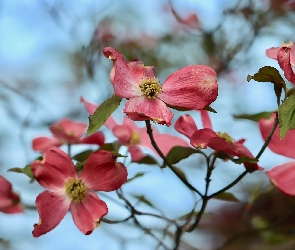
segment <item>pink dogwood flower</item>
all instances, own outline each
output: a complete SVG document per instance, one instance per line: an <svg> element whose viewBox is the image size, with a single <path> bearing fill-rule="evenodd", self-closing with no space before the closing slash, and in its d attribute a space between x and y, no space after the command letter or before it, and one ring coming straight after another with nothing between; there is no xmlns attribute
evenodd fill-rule
<svg viewBox="0 0 295 250"><path fill-rule="evenodd" d="M274 167L270 170L267 170L266 173L273 184L280 190L286 194L291 196L295 196L295 161L291 161ZM295 130L289 130L284 138L280 140L279 129L278 126L274 133L268 146L272 151L278 154L295 159L294 143L295 137ZM261 134L264 140L266 140L274 124L276 114L275 113L268 119L261 119L259 122L259 126Z"/></svg>
<svg viewBox="0 0 295 250"><path fill-rule="evenodd" d="M146 147L158 154L155 150L151 143L150 139L146 131L145 127L141 128L137 126L133 121L125 117L124 117L122 126L116 122L114 118L110 117L106 120L105 126L109 128L118 139L119 143L128 147L128 151L129 151L131 155L132 161L137 162L145 156L140 147ZM161 150L164 155L167 155L170 150L175 146L189 146L187 142L183 139L179 137L164 133L160 134L154 126L152 126L154 137L156 142L158 146ZM96 109L98 105L89 102L82 97L81 96L81 101L84 105L89 114L93 114Z"/></svg>
<svg viewBox="0 0 295 250"><path fill-rule="evenodd" d="M190 144L195 148L200 149L204 149L209 147L216 151L224 152L232 156L240 157L245 156L249 158L255 158L252 154L243 144L245 141L245 139L241 139L236 141L232 138L225 132L213 132L210 118L207 111L203 110L201 112L201 118L203 123L204 129L198 129L196 124L194 120L191 116L187 115L183 115L176 121L175 125L175 129L186 136L190 139ZM256 163L252 165L251 170L261 170L264 168L259 167ZM244 165L247 168L252 164L245 162Z"/></svg>
<svg viewBox="0 0 295 250"><path fill-rule="evenodd" d="M32 146L34 150L42 151L52 146L60 146L64 144L88 144L103 145L105 139L103 133L97 132L89 136L83 137L83 135L87 128L87 124L73 121L68 119L63 119L50 126L49 128L53 135L53 138L43 137L38 137L33 139Z"/></svg>
<svg viewBox="0 0 295 250"><path fill-rule="evenodd" d="M2 176L0 174L0 212L6 213L9 214L19 213L23 213L23 207L20 201L20 199L19 195L12 191L12 186L10 182Z"/></svg>
<svg viewBox="0 0 295 250"><path fill-rule="evenodd" d="M127 180L127 170L123 164L116 162L116 158L110 151L96 151L90 155L85 164L81 174L79 175L76 168L68 155L57 147L51 147L43 152L43 160L37 160L32 163L32 171L39 184L46 189L36 197L36 205L40 218L38 223L34 225L33 236L38 237L54 229L60 222L70 209L75 224L81 232L87 235L92 233L93 230L99 226L100 219L108 213L107 205L100 199L94 191L103 191L107 192L115 190L121 187Z"/></svg>
<svg viewBox="0 0 295 250"><path fill-rule="evenodd" d="M295 75L292 66L295 67L295 47L293 42L288 42L290 43L282 43L281 46L274 48L275 47L266 50L266 55L270 58L274 59L278 61L279 65L283 71L286 78L290 82L295 85Z"/></svg>
<svg viewBox="0 0 295 250"><path fill-rule="evenodd" d="M105 47L102 52L105 56L113 61L113 67L110 74L110 80L113 85L115 94L120 97L128 99L125 105L123 112L131 119L136 121L151 120L156 123L163 124L170 126L173 115L171 111L167 108L166 104L177 107L193 110L197 110L202 109L212 103L217 98L218 92L216 73L212 68L204 65L192 65L184 67L171 74L161 86L155 75L155 70L153 66L144 66L143 62L139 61L132 61L127 63L119 51L110 47Z"/></svg>

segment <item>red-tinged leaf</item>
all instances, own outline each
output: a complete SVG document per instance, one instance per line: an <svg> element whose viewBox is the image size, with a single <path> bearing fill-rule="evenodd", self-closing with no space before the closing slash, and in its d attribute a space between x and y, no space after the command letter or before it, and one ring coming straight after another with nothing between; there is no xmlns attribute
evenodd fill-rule
<svg viewBox="0 0 295 250"><path fill-rule="evenodd" d="M226 201L236 202L239 201L232 193L227 192L223 192L223 193L217 195L212 197L212 198L221 200Z"/></svg>
<svg viewBox="0 0 295 250"><path fill-rule="evenodd" d="M198 150L195 149L190 147L176 146L172 148L167 155L166 158L170 164L173 164L177 163L183 159L184 159L195 153L198 153ZM166 167L166 165L164 162L162 167Z"/></svg>
<svg viewBox="0 0 295 250"><path fill-rule="evenodd" d="M273 113L274 112L260 112L262 113L252 114L246 114L234 115L232 116L236 119L244 119L253 121L257 122L261 119L263 118L268 119L270 118Z"/></svg>
<svg viewBox="0 0 295 250"><path fill-rule="evenodd" d="M119 97L113 94L113 95L100 105L93 114L89 116L89 126L87 132L88 135L95 132L96 131L103 125L104 125L106 121L113 112L117 109L120 104L122 98Z"/></svg>
<svg viewBox="0 0 295 250"><path fill-rule="evenodd" d="M295 94L293 94L279 106L278 112L279 118L280 138L282 139L286 134L288 130L295 129Z"/></svg>

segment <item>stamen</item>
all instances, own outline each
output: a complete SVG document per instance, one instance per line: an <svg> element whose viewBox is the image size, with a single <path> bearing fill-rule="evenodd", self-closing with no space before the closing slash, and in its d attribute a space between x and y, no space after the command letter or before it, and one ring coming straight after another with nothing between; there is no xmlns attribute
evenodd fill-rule
<svg viewBox="0 0 295 250"><path fill-rule="evenodd" d="M144 95L145 95L149 98L155 99L157 95L161 93L162 91L161 86L158 81L157 79L153 78L144 78L141 82L139 86Z"/></svg>
<svg viewBox="0 0 295 250"><path fill-rule="evenodd" d="M235 141L232 137L227 134L229 133L223 132L217 132L217 135L221 138L222 138L228 143L232 145L233 145Z"/></svg>
<svg viewBox="0 0 295 250"><path fill-rule="evenodd" d="M134 131L133 133L132 131L132 135L130 140L130 144L135 145L139 144L140 142L140 134Z"/></svg>
<svg viewBox="0 0 295 250"><path fill-rule="evenodd" d="M81 179L73 178L69 178L66 182L64 186L65 190L66 193L71 200L75 202L79 202L83 201L86 197L87 192L87 188L85 184Z"/></svg>

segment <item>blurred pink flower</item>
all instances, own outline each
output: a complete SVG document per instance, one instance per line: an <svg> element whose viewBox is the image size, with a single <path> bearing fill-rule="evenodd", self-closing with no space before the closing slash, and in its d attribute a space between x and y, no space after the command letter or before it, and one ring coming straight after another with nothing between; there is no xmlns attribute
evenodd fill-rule
<svg viewBox="0 0 295 250"><path fill-rule="evenodd" d="M38 137L33 139L32 146L34 150L42 151L52 146L60 146L64 144L89 144L104 145L104 136L101 132L97 132L89 136L82 137L87 128L87 124L78 122L72 121L68 119L63 119L49 127L50 131L52 132L53 136L52 138L44 137Z"/></svg>
<svg viewBox="0 0 295 250"><path fill-rule="evenodd" d="M279 65L283 71L286 78L290 82L295 85L295 75L292 66L294 67L295 65L295 47L293 42L285 43L283 42L280 47L273 48L275 47L266 50L266 55L270 58L274 59L278 61Z"/></svg>
<svg viewBox="0 0 295 250"><path fill-rule="evenodd" d="M189 138L192 146L198 149L203 149L209 147L216 151L224 152L232 156L240 157L245 156L249 158L255 158L252 154L243 144L245 141L245 139L241 139L237 141L230 137L227 133L215 132L212 129L210 118L207 111L203 110L201 112L201 116L204 128L199 130L192 117L188 115L183 115L176 121L175 125L175 129ZM263 168L259 167L255 162L252 167L253 170L262 170ZM252 164L245 162L244 165L247 168Z"/></svg>
<svg viewBox="0 0 295 250"><path fill-rule="evenodd" d="M113 61L113 67L110 76L110 80L114 87L114 91L117 96L128 99L125 105L123 112L131 119L137 121L148 120L152 120L156 123L163 124L170 126L173 115L166 105L167 104L173 106L191 110L202 109L210 104L216 99L218 94L216 72L210 67L203 65L192 65L184 67L173 73L168 77L161 86L155 75L155 70L153 66L144 66L143 62L139 61L132 61L127 64L120 52L110 47L102 49L105 56Z"/></svg>
<svg viewBox="0 0 295 250"><path fill-rule="evenodd" d="M101 200L94 191L103 191L107 192L115 190L121 187L127 180L127 170L123 164L116 162L116 158L110 151L97 151L91 154L87 160L80 176L77 170L69 156L57 147L51 147L43 152L43 160L37 160L32 163L32 171L39 184L46 189L36 197L36 205L40 218L38 223L34 225L33 236L38 237L50 231L56 227L70 209L75 224L81 232L87 235L92 233L93 230L99 226L101 218L105 216L108 212L107 205Z"/></svg>
<svg viewBox="0 0 295 250"><path fill-rule="evenodd" d="M122 125L117 124L117 122L110 116L105 124L113 133L117 137L120 144L127 146L129 151L131 155L132 161L138 161L145 156L140 147L146 147L152 150L157 154L157 153L151 143L145 127L141 128L137 127L135 123L131 120L125 117L124 117ZM158 146L161 150L164 155L167 155L170 150L175 146L188 146L188 143L183 139L179 137L164 133L160 134L154 126L152 126L154 138ZM81 96L81 101L84 105L89 114L93 114L98 106L87 101Z"/></svg>
<svg viewBox="0 0 295 250"><path fill-rule="evenodd" d="M286 194L293 196L295 196L295 161L289 162L275 167L270 170L266 171L266 173L270 179L273 184L279 189ZM295 159L294 143L295 137L295 130L289 130L284 138L280 140L279 128L277 127L268 146L272 151L278 154ZM259 124L260 131L264 140L266 140L274 124L276 114L275 113L268 119L260 119Z"/></svg>
<svg viewBox="0 0 295 250"><path fill-rule="evenodd" d="M2 176L0 174L0 212L6 213L9 214L18 213L22 213L23 211L23 207L21 203L20 204L20 199L19 195L12 191L12 187L11 183Z"/></svg>

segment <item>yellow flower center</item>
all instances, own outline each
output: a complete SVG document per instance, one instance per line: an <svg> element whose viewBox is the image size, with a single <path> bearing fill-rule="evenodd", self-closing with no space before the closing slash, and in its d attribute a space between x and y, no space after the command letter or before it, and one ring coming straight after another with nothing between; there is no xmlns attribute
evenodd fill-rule
<svg viewBox="0 0 295 250"><path fill-rule="evenodd" d="M132 132L132 135L130 140L130 144L135 145L139 144L140 142L140 134L136 132Z"/></svg>
<svg viewBox="0 0 295 250"><path fill-rule="evenodd" d="M87 188L85 184L81 179L75 178L69 178L66 182L64 186L65 190L66 193L71 200L75 202L79 202L83 201L86 197L87 192Z"/></svg>
<svg viewBox="0 0 295 250"><path fill-rule="evenodd" d="M289 41L291 42L285 43L287 42L283 42L280 47L287 47L291 48L293 46L293 42Z"/></svg>
<svg viewBox="0 0 295 250"><path fill-rule="evenodd" d="M221 138L222 138L228 143L232 145L233 145L235 141L232 137L227 134L229 133L223 132L217 132L217 135Z"/></svg>
<svg viewBox="0 0 295 250"><path fill-rule="evenodd" d="M159 83L157 79L153 78L144 78L141 82L139 86L141 90L144 94L145 95L149 98L155 99L157 95L161 93L162 91L161 85Z"/></svg>

